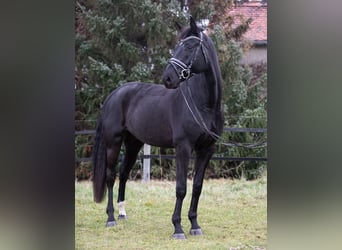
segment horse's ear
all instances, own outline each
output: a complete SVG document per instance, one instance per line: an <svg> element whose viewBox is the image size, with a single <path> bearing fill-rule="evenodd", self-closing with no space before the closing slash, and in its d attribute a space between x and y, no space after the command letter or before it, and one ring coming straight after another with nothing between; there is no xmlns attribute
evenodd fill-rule
<svg viewBox="0 0 342 250"><path fill-rule="evenodd" d="M178 32L181 32L182 28L182 27L176 20L174 23L175 27Z"/></svg>
<svg viewBox="0 0 342 250"><path fill-rule="evenodd" d="M190 16L190 24L191 32L197 35L199 34L199 30L197 26L196 22L192 16Z"/></svg>

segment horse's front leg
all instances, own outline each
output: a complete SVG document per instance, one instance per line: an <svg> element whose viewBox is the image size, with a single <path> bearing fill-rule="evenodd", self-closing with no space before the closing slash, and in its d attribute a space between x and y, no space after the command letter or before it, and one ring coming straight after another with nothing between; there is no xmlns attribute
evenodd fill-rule
<svg viewBox="0 0 342 250"><path fill-rule="evenodd" d="M195 175L193 181L193 188L191 202L188 217L191 223L191 227L190 232L191 235L202 235L202 231L197 221L197 211L200 194L201 194L205 170L214 152L214 146L211 146L209 149L207 148L196 151L195 171Z"/></svg>
<svg viewBox="0 0 342 250"><path fill-rule="evenodd" d="M175 230L173 236L176 239L185 239L185 235L181 225L181 212L182 208L183 200L186 194L187 184L187 172L189 160L191 152L191 147L183 142L176 147L176 202L174 212L172 218L172 222L174 226Z"/></svg>

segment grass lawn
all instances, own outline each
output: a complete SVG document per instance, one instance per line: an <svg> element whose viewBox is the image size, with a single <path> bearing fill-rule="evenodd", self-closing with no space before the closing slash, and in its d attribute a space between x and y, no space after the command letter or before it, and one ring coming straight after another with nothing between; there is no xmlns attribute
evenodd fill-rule
<svg viewBox="0 0 342 250"><path fill-rule="evenodd" d="M105 212L107 199L99 205L93 201L92 188L92 182L75 182L75 243L76 249L229 249L233 250L248 249L266 249L267 239L267 184L266 177L254 181L234 180L205 180L198 208L198 220L203 232L203 236L193 236L189 235L190 223L187 217L191 197L192 181L188 181L188 191L183 203L182 218L182 224L188 240L176 240L172 239L173 229L171 218L175 203L175 182L163 181L153 181L147 183L128 181L126 189L126 210L128 217L127 221L117 221L118 225L111 228L105 228L107 216ZM114 190L114 201L117 197L118 178ZM114 204L116 218L118 214L117 205Z"/></svg>

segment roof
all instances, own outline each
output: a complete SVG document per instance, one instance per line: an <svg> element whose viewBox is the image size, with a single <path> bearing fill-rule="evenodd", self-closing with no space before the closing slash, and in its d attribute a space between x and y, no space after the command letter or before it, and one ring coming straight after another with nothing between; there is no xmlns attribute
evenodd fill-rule
<svg viewBox="0 0 342 250"><path fill-rule="evenodd" d="M257 44L261 42L267 42L267 2L263 3L259 1L251 1L245 3L237 4L228 10L227 13L230 16L234 17L235 24L238 25L240 21L239 20L241 15L245 19L252 18L252 22L250 23L250 27L247 31L243 36L244 39L250 40Z"/></svg>

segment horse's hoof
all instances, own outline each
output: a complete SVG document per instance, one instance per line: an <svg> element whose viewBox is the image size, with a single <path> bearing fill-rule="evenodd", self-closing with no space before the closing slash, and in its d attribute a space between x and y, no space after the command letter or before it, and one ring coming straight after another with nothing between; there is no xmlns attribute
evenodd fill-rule
<svg viewBox="0 0 342 250"><path fill-rule="evenodd" d="M120 215L119 213L118 218L120 220L127 220L128 218L128 216L126 215Z"/></svg>
<svg viewBox="0 0 342 250"><path fill-rule="evenodd" d="M116 221L115 220L113 221L109 221L106 223L106 227L111 227L116 226Z"/></svg>
<svg viewBox="0 0 342 250"><path fill-rule="evenodd" d="M174 233L173 236L174 239L181 240L185 240L186 238L184 233Z"/></svg>
<svg viewBox="0 0 342 250"><path fill-rule="evenodd" d="M190 231L190 235L202 235L203 234L201 228L197 228L199 229L191 229Z"/></svg>

